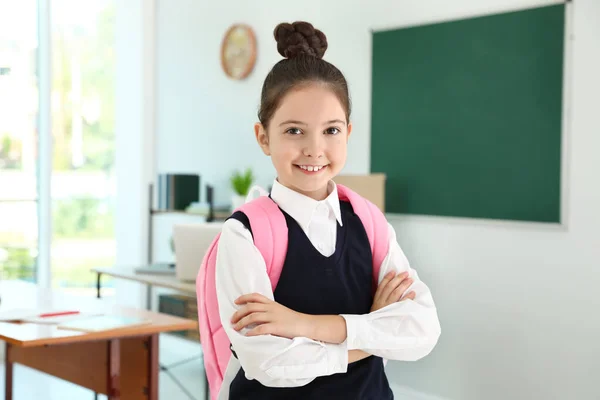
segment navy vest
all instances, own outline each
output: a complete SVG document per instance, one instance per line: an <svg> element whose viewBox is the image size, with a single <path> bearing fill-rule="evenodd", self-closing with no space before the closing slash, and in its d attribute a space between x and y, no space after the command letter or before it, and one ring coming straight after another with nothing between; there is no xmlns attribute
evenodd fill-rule
<svg viewBox="0 0 600 400"><path fill-rule="evenodd" d="M337 224L336 248L334 254L328 257L324 256L315 248L296 221L283 211L288 227L288 249L281 275L274 293L275 301L298 312L314 315L361 314L369 313L372 302L372 255L367 235L360 220L348 202L340 202L343 227ZM242 368L231 383L229 400L309 399L378 400L394 399L386 376L382 358L373 355L362 360L349 364L347 372L318 377L303 387L283 388L266 387L256 380L247 380ZM250 230L248 218L242 212L236 212L230 217L239 220Z"/></svg>

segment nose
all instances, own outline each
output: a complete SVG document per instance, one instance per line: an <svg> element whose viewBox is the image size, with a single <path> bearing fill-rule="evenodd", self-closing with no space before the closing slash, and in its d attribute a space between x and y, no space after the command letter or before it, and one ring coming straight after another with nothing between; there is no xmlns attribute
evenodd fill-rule
<svg viewBox="0 0 600 400"><path fill-rule="evenodd" d="M304 156L315 158L322 158L324 151L324 140L321 134L314 134L312 135L307 135L305 141L303 152Z"/></svg>

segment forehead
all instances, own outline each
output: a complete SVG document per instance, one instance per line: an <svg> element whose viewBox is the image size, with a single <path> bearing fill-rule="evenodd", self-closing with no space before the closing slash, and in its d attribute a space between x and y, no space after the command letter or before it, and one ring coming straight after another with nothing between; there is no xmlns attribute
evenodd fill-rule
<svg viewBox="0 0 600 400"><path fill-rule="evenodd" d="M324 85L311 85L291 90L285 95L273 117L273 120L281 121L290 119L310 123L318 123L335 119L345 120L345 111L341 103L335 94Z"/></svg>

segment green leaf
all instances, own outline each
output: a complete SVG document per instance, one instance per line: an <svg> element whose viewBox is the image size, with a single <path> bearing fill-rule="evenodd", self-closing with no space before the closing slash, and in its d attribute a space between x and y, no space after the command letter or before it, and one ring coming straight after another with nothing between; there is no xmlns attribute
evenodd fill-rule
<svg viewBox="0 0 600 400"><path fill-rule="evenodd" d="M236 194L244 196L248 194L248 192L254 181L254 176L251 168L247 168L245 172L236 171L232 174L231 179L232 188Z"/></svg>

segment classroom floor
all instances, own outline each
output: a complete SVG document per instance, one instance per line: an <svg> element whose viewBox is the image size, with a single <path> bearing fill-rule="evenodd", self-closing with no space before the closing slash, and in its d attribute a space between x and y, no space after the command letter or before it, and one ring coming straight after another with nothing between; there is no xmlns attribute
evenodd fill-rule
<svg viewBox="0 0 600 400"><path fill-rule="evenodd" d="M166 400L204 400L204 392L202 351L200 345L191 341L179 338L170 334L162 334L160 338L160 351L159 355L161 365L169 367L168 371L161 371L159 383L159 399ZM48 400L94 400L93 392L65 381L17 364L13 372L14 387L13 396L14 400L29 400L33 399ZM3 350L0 365L0 398L3 398L4 386L4 355ZM171 378L170 373L181 382L182 388ZM106 396L100 395L99 400L106 400Z"/></svg>

